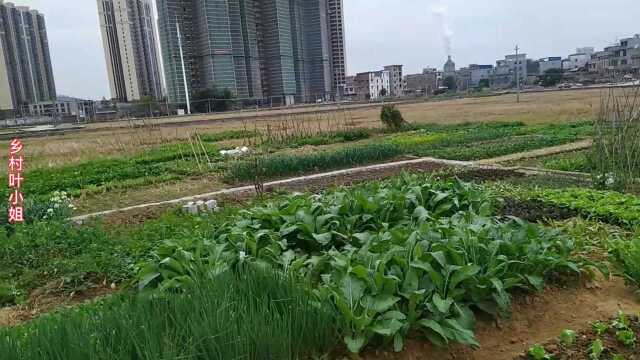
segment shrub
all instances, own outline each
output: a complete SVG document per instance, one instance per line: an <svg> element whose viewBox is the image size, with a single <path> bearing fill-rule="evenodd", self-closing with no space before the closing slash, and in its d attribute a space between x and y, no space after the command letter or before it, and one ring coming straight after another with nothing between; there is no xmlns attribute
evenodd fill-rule
<svg viewBox="0 0 640 360"><path fill-rule="evenodd" d="M387 128L394 129L399 129L406 123L399 109L397 109L395 105L391 104L387 104L382 106L380 118L382 122Z"/></svg>

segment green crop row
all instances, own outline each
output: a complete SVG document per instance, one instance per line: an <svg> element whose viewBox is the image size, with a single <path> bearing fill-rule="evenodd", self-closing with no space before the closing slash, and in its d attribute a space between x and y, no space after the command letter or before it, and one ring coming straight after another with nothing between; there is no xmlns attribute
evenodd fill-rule
<svg viewBox="0 0 640 360"><path fill-rule="evenodd" d="M378 139L375 143L370 143L343 148L327 150L315 153L262 155L255 160L240 161L230 164L225 176L226 182L242 182L253 181L257 178L262 180L360 165L392 159L401 155L428 156L457 160L478 160L562 144L578 140L591 133L592 125L586 122L556 125L527 126L521 123L498 123L450 125L430 125L416 131Z"/></svg>
<svg viewBox="0 0 640 360"><path fill-rule="evenodd" d="M522 199L534 199L558 206L568 208L576 211L589 218L594 218L611 224L623 226L629 228L637 227L640 223L640 198L634 195L617 192L574 187L558 189L538 188L532 189L524 188L513 190L512 194Z"/></svg>
<svg viewBox="0 0 640 360"><path fill-rule="evenodd" d="M271 179L281 177L344 167L355 166L389 160L402 154L396 145L384 144L369 144L307 154L280 154L263 156L255 160L243 160L231 163L224 179L229 182L240 182L253 181L257 177L261 179Z"/></svg>
<svg viewBox="0 0 640 360"><path fill-rule="evenodd" d="M44 359L52 360L119 359L199 359L205 360L252 359L298 359L324 352L336 343L336 320L331 306L306 290L304 285L292 279L262 271L247 269L234 274L229 272L216 275L214 281L201 282L186 295L172 294L155 298L138 297L125 294L105 299L97 303L44 316L30 323L11 329L0 329L0 353L3 360L21 360Z"/></svg>

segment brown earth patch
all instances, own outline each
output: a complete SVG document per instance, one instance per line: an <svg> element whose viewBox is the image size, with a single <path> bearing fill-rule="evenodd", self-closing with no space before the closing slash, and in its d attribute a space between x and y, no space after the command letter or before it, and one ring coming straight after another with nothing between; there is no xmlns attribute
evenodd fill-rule
<svg viewBox="0 0 640 360"><path fill-rule="evenodd" d="M625 346L622 342L617 339L616 332L619 330L611 326L611 322L615 320L603 319L602 323L608 325L609 329L603 334L599 336L590 324L575 334L575 342L569 345L563 343L557 339L552 340L544 345L545 350L552 359L559 360L576 360L589 359L592 345L595 340L600 339L603 344L603 350L600 359L611 359L615 355L622 356L623 359L636 359L640 358L640 347L637 342L632 345ZM629 323L628 330L632 330L636 337L640 334L640 323L637 315L627 316ZM514 360L530 360L527 350L521 355Z"/></svg>
<svg viewBox="0 0 640 360"><path fill-rule="evenodd" d="M106 284L96 287L94 287L80 293L73 293L65 295L55 292L50 292L48 289L56 285L52 283L32 292L27 303L10 307L0 308L0 327L7 326L15 326L35 318L43 314L59 309L75 306L82 303L117 292L117 288Z"/></svg>

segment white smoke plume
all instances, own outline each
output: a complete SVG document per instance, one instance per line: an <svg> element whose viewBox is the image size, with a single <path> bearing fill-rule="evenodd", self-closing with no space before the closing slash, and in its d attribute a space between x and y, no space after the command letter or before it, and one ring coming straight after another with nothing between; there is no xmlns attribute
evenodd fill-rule
<svg viewBox="0 0 640 360"><path fill-rule="evenodd" d="M452 44L454 33L449 24L448 13L448 7L444 5L440 4L432 7L431 12L435 18L442 31L443 43L445 50L447 55L452 55Z"/></svg>

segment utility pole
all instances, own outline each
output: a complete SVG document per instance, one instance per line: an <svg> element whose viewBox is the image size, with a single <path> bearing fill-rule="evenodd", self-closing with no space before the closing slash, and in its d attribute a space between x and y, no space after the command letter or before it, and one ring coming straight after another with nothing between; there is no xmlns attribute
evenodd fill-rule
<svg viewBox="0 0 640 360"><path fill-rule="evenodd" d="M520 101L520 77L519 70L520 66L519 61L519 48L517 44L515 48L516 64L516 78L517 98L517 103L521 102Z"/></svg>
<svg viewBox="0 0 640 360"><path fill-rule="evenodd" d="M191 114L190 98L188 88L184 59L181 36L178 18L176 16L177 37L178 39L179 51L181 62L182 72L184 84L184 89L186 98L187 108L187 115Z"/></svg>

